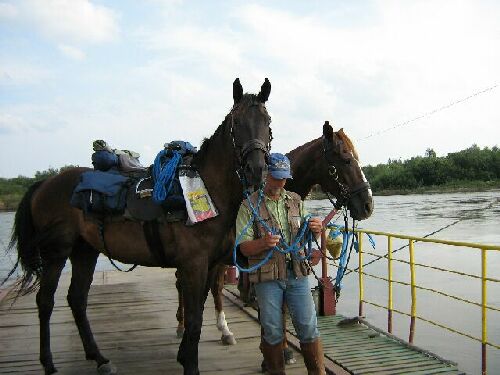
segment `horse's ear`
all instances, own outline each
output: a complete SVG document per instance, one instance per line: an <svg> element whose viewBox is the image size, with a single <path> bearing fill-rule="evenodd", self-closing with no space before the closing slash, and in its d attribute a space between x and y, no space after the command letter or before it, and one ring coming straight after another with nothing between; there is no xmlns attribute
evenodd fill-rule
<svg viewBox="0 0 500 375"><path fill-rule="evenodd" d="M269 80L267 79L269 78L265 78L265 81L261 87L261 89L258 95L258 98L261 103L265 103L268 99L271 91L271 85Z"/></svg>
<svg viewBox="0 0 500 375"><path fill-rule="evenodd" d="M334 134L332 126L329 123L329 121L325 121L324 125L323 126L323 135L326 139L333 140L333 134Z"/></svg>
<svg viewBox="0 0 500 375"><path fill-rule="evenodd" d="M237 77L233 83L233 94L234 104L235 104L239 103L242 98L243 94L243 88L238 77Z"/></svg>

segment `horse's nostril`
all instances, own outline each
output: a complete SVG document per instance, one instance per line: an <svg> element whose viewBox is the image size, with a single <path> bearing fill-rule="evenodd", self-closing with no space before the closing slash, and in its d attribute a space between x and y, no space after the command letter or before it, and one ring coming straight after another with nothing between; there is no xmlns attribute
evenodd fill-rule
<svg viewBox="0 0 500 375"><path fill-rule="evenodd" d="M372 207L371 203L365 203L365 212L371 212L372 208Z"/></svg>

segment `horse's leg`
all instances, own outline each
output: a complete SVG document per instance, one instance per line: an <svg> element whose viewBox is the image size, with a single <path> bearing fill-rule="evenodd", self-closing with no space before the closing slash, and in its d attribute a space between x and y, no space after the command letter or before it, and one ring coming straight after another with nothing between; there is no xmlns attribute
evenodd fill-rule
<svg viewBox="0 0 500 375"><path fill-rule="evenodd" d="M72 265L72 276L67 298L70 307L81 338L86 356L87 360L94 360L97 364L99 374L116 374L116 369L100 352L94 338L87 316L87 311L88 293L93 279L93 275L99 253L87 244L79 244L72 253L70 257Z"/></svg>
<svg viewBox="0 0 500 375"><path fill-rule="evenodd" d="M215 269L216 273L211 284L211 290L214 300L216 319L216 323L218 330L222 332L221 342L225 345L235 345L236 341L233 333L229 330L228 326L223 309L222 299L223 295L222 290L224 286L224 282L225 274L227 266L223 265L218 265Z"/></svg>
<svg viewBox="0 0 500 375"><path fill-rule="evenodd" d="M177 336L178 338L182 338L184 333L184 304L182 288L182 282L181 273L177 269L175 273L176 279L176 283L175 283L177 291L178 291L178 307L177 311L176 316L178 323L177 332L176 330Z"/></svg>
<svg viewBox="0 0 500 375"><path fill-rule="evenodd" d="M194 262L181 268L182 288L184 298L185 330L183 338L178 350L177 361L183 365L184 369L184 375L199 375L198 358L198 348L203 320L203 311L205 302L208 294L209 284L207 281L208 273L208 267L206 261Z"/></svg>
<svg viewBox="0 0 500 375"><path fill-rule="evenodd" d="M40 279L40 287L38 293L37 291L36 299L38 310L40 326L40 361L43 366L46 375L57 372L53 362L50 344L50 319L54 305L54 296L62 270L65 264L67 258L63 258L44 262L42 272Z"/></svg>

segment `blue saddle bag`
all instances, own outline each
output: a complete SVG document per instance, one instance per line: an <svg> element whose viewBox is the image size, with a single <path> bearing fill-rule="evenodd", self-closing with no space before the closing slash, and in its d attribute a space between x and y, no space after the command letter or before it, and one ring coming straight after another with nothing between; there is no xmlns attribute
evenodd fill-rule
<svg viewBox="0 0 500 375"><path fill-rule="evenodd" d="M125 209L126 203L127 190L130 184L130 179L116 172L86 171L81 174L80 181L73 192L70 202L72 206L80 209L86 214L118 215L123 213Z"/></svg>

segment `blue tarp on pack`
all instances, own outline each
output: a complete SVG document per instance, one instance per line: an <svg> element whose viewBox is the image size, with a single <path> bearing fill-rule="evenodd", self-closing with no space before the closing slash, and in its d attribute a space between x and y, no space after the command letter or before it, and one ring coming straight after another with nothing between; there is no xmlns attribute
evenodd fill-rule
<svg viewBox="0 0 500 375"><path fill-rule="evenodd" d="M75 192L79 192L85 190L93 190L99 192L108 196L112 196L118 193L121 188L128 178L116 172L88 171L82 173L80 182L75 189Z"/></svg>
<svg viewBox="0 0 500 375"><path fill-rule="evenodd" d="M123 176L117 172L88 171L81 173L80 182L75 189L71 198L70 204L74 207L81 209L86 214L108 214L113 215L123 213L126 203L126 197L129 178Z"/></svg>

